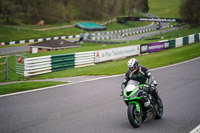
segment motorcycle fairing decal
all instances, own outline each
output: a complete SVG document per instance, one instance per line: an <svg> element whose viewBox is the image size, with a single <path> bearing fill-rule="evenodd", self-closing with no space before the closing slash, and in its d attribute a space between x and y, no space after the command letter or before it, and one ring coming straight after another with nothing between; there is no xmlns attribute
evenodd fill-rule
<svg viewBox="0 0 200 133"><path fill-rule="evenodd" d="M129 101L140 100L142 98L140 97L133 97L135 98L124 99L124 101Z"/></svg>

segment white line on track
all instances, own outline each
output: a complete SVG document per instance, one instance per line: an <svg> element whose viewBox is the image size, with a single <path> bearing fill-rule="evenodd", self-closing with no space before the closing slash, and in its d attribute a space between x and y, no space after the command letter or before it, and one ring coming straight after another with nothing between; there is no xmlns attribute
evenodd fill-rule
<svg viewBox="0 0 200 133"><path fill-rule="evenodd" d="M200 123L198 126L188 133L200 133Z"/></svg>
<svg viewBox="0 0 200 133"><path fill-rule="evenodd" d="M17 95L22 94L34 92L45 90L57 87L67 86L71 85L76 84L87 82L98 80L109 78L120 77L118 76L123 76L126 74L121 74L117 75L109 76L97 78L81 81L80 81L72 83L65 84L53 86L48 87L40 88L33 90L26 91L14 93L11 94L1 95L0 98L5 97ZM175 66L189 62L200 59L200 57L198 57L196 58L182 62L166 66L158 68L152 69L149 70L153 71L161 69L165 69L166 68Z"/></svg>

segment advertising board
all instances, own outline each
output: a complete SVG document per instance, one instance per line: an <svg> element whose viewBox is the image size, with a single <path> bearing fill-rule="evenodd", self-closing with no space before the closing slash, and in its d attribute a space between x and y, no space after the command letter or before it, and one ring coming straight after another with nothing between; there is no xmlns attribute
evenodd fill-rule
<svg viewBox="0 0 200 133"><path fill-rule="evenodd" d="M149 53L154 52L160 51L164 49L164 42L154 42L156 43L152 43L148 44L148 52L151 52Z"/></svg>
<svg viewBox="0 0 200 133"><path fill-rule="evenodd" d="M95 51L95 63L102 62L110 60L119 59L125 57L137 55L141 54L140 53L140 45L135 45L133 46L129 46L117 48L113 48L104 50Z"/></svg>

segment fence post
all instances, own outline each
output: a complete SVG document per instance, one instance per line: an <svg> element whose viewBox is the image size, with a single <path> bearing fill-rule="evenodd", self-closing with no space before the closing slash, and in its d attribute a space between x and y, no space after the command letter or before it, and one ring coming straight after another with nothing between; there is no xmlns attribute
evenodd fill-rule
<svg viewBox="0 0 200 133"><path fill-rule="evenodd" d="M8 57L6 57L6 80L8 80Z"/></svg>

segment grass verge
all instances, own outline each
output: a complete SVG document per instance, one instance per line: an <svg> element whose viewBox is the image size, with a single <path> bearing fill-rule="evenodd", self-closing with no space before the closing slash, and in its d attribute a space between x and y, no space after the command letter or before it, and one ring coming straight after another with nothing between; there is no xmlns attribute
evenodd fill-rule
<svg viewBox="0 0 200 133"><path fill-rule="evenodd" d="M197 27L189 29L187 27L183 29L174 30L169 32L163 33L157 35L146 37L143 38L147 40L148 39L155 38L160 39L158 38L164 37L166 39L173 39L175 38L187 36L193 34L200 33L200 27ZM160 30L161 32L163 31L161 30Z"/></svg>
<svg viewBox="0 0 200 133"><path fill-rule="evenodd" d="M42 82L30 82L16 83L4 85L0 85L0 95L2 95L16 92L23 91L31 90L44 87L52 86L66 83L64 82L60 82L48 81L44 81Z"/></svg>

